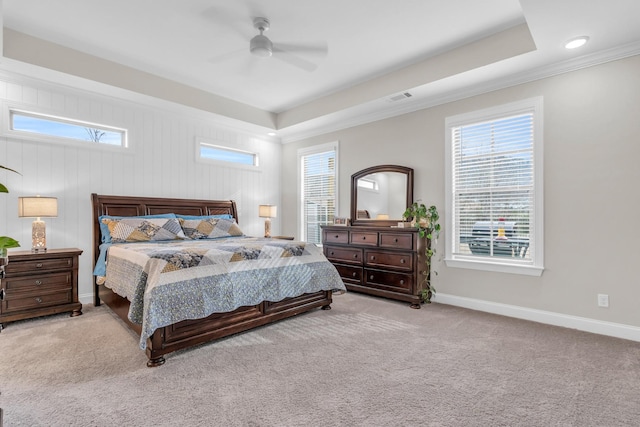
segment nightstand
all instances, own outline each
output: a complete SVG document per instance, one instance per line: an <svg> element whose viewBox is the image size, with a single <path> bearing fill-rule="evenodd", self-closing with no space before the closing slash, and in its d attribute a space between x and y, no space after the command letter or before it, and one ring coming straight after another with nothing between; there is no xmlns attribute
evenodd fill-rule
<svg viewBox="0 0 640 427"><path fill-rule="evenodd" d="M78 270L79 260L82 250L72 248L68 249L50 249L43 253L33 253L29 251L23 251L9 252L9 261L5 268L5 277L0 280L0 331L3 323L47 315L70 312L72 317L82 315L82 306L78 298Z"/></svg>

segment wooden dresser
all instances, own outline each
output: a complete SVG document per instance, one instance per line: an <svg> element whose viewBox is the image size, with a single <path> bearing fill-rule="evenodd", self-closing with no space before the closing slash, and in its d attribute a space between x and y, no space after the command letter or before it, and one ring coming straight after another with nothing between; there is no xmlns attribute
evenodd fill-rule
<svg viewBox="0 0 640 427"><path fill-rule="evenodd" d="M324 254L339 272L348 290L409 302L412 308L420 308L421 299L420 295L427 270L425 253L427 242L427 238L420 238L416 228L400 228L357 226L324 226L322 237Z"/></svg>
<svg viewBox="0 0 640 427"><path fill-rule="evenodd" d="M29 251L9 252L9 262L5 267L5 277L0 280L0 331L3 323L35 317L66 312L70 312L72 316L82 315L82 306L78 298L78 274L79 256L83 250L75 249L50 249L44 253L33 253Z"/></svg>

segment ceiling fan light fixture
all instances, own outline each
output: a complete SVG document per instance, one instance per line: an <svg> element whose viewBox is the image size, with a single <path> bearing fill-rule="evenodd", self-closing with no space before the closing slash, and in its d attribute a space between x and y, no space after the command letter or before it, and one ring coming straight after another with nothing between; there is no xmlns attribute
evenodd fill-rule
<svg viewBox="0 0 640 427"><path fill-rule="evenodd" d="M273 51L273 47L272 43L269 38L261 34L259 34L252 38L250 42L250 52L254 55L261 57L268 57L272 56Z"/></svg>

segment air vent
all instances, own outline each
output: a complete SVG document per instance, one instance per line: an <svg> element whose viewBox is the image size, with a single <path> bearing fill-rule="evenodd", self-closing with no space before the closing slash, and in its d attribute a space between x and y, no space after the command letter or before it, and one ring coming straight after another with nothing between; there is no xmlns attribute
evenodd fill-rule
<svg viewBox="0 0 640 427"><path fill-rule="evenodd" d="M412 94L408 92L404 92L390 97L388 99L389 102L394 102L402 100L408 98L412 96Z"/></svg>

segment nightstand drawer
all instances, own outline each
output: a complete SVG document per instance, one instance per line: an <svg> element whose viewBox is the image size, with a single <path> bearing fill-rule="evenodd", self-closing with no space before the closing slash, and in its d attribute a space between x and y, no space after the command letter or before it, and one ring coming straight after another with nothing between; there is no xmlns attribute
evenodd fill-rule
<svg viewBox="0 0 640 427"><path fill-rule="evenodd" d="M6 265L5 270L8 275L12 275L24 273L36 273L39 271L43 271L65 269L70 269L73 265L73 258L60 258L36 260L28 260L14 261L9 257L10 262Z"/></svg>
<svg viewBox="0 0 640 427"><path fill-rule="evenodd" d="M16 292L41 292L44 290L48 291L70 289L72 285L72 276L71 272L62 272L60 273L54 273L35 276L25 276L11 277L3 279L4 287L6 294L10 295Z"/></svg>
<svg viewBox="0 0 640 427"><path fill-rule="evenodd" d="M362 249L349 247L334 247L324 246L324 251L325 255L328 259L341 262L349 263L362 264Z"/></svg>
<svg viewBox="0 0 640 427"><path fill-rule="evenodd" d="M3 314L8 314L16 311L29 310L71 303L72 301L72 294L71 289L50 293L43 293L38 295L20 296L22 297L13 298L9 295L5 295L5 298L2 302L2 310Z"/></svg>
<svg viewBox="0 0 640 427"><path fill-rule="evenodd" d="M384 247L402 249L413 250L413 234L402 233L388 233L384 232L380 234L380 247Z"/></svg>
<svg viewBox="0 0 640 427"><path fill-rule="evenodd" d="M402 252L390 252L371 250L365 250L364 262L366 266L381 267L388 267L401 270L413 271L413 254L409 252L406 253Z"/></svg>

